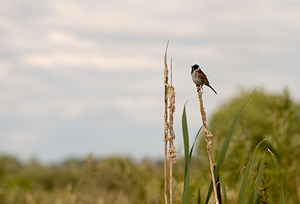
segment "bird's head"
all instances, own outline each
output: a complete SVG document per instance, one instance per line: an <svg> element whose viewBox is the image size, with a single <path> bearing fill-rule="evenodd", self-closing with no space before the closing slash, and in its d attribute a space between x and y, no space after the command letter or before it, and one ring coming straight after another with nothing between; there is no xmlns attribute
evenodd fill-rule
<svg viewBox="0 0 300 204"><path fill-rule="evenodd" d="M196 64L190 67L192 67L191 73L194 73L192 72L196 70L199 69L199 66L200 65Z"/></svg>

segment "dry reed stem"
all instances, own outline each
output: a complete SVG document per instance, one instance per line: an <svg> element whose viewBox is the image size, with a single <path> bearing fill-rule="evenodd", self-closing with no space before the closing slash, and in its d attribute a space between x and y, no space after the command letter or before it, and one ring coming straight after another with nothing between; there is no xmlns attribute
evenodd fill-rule
<svg viewBox="0 0 300 204"><path fill-rule="evenodd" d="M217 193L216 185L214 173L214 167L213 163L214 163L211 153L212 143L213 134L208 130L206 120L206 113L204 109L203 101L202 96L202 91L200 86L197 86L198 97L200 104L200 111L202 116L203 128L207 145L207 151L209 159L211 174L213 185L214 193L216 204L219 204Z"/></svg>
<svg viewBox="0 0 300 204"><path fill-rule="evenodd" d="M171 61L171 85L168 84L168 72L167 57L168 41L166 48L164 58L164 76L165 98L165 112L164 117L165 121L164 132L165 157L164 170L164 190L165 204L168 204L168 180L167 182L168 175L167 171L168 151L168 142L169 144L169 176L170 204L174 203L173 202L173 186L174 182L173 175L173 165L175 162L176 156L176 152L175 147L173 141L175 138L175 136L173 128L173 114L175 110L175 95L174 88L172 85L172 58ZM169 102L169 107L168 105Z"/></svg>
<svg viewBox="0 0 300 204"><path fill-rule="evenodd" d="M168 75L167 56L168 42L166 46L166 48L164 58L164 90L165 94L164 95L165 106L164 117L165 122L164 125L164 192L165 204L168 204L168 183L167 176L168 178L167 168L168 154L167 156L168 146L168 86L169 88L168 81Z"/></svg>
<svg viewBox="0 0 300 204"><path fill-rule="evenodd" d="M169 168L170 179L169 183L170 193L170 204L174 203L173 202L173 185L174 181L173 176L173 165L175 162L176 156L175 152L176 153L175 147L173 141L175 138L175 136L173 128L173 114L175 110L175 95L174 88L172 85L172 58L171 60L171 68L170 66L171 72L171 86L169 86L168 93L170 105L169 108L169 150L169 156L170 164Z"/></svg>

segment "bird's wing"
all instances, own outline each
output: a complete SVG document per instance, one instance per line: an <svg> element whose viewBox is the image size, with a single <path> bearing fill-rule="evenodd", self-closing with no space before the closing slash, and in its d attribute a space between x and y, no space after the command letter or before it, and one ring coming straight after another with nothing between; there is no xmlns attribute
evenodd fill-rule
<svg viewBox="0 0 300 204"><path fill-rule="evenodd" d="M197 75L200 77L201 81L203 81L204 84L209 84L209 82L206 75L204 74L202 70L198 69L200 70L196 70Z"/></svg>

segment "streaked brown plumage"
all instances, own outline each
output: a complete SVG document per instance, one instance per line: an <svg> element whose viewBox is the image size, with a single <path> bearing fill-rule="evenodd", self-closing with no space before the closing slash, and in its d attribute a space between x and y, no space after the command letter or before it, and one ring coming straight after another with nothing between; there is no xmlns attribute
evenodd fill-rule
<svg viewBox="0 0 300 204"><path fill-rule="evenodd" d="M196 64L192 66L192 68L191 72L192 78L194 82L197 85L195 86L199 86L202 87L203 85L203 84L209 87L217 94L217 93L212 86L210 86L209 82L206 75L203 72L200 68L199 65Z"/></svg>

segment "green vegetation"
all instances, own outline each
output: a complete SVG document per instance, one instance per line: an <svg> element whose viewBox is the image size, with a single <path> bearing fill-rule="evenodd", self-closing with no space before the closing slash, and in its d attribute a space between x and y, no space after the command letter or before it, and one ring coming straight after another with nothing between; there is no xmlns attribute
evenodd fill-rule
<svg viewBox="0 0 300 204"><path fill-rule="evenodd" d="M274 154L278 160L278 164L283 178L285 197L286 203L299 203L299 192L300 140L300 106L291 100L288 90L284 90L282 94L268 94L264 89L255 91L253 95L242 114L231 140L227 156L221 172L228 189L230 189L228 197L235 197L247 164L256 145L264 139L268 138L263 144L264 149L269 148ZM220 107L211 118L210 129L214 134L214 145L215 155L219 155L224 140L230 125L239 109L251 94L251 92L241 92L239 96L220 106ZM265 191L269 197L273 198L274 203L279 203L281 188L281 178L277 167L272 158L268 155L265 162L263 179ZM253 172L258 172L260 162L264 157L265 151L261 149L256 155L256 162L253 163ZM198 147L199 162L204 163L207 159L201 155L205 155L205 142L201 141ZM203 172L209 173L209 168L205 165ZM255 173L249 175L255 177Z"/></svg>
<svg viewBox="0 0 300 204"><path fill-rule="evenodd" d="M255 92L242 112L233 132L230 128L243 105L249 97L250 92L242 92L240 96L233 99L221 106L211 118L209 125L211 131L214 135L212 152L216 161L223 160L222 166L219 170L223 203L237 203L238 196L242 204L247 197L247 203L253 203L259 198L261 203L279 203L283 202L281 194L284 192L284 203L299 203L300 132L300 106L292 101L287 90L280 94L268 94L263 90ZM35 161L23 163L11 156L4 155L0 157L0 204L50 204L63 203L86 204L118 203L127 204L143 203L156 204L164 203L164 194L163 161L137 161L127 158L95 158L91 156L83 160L76 159L70 160L54 165L42 165ZM198 140L197 156L192 157L192 151L185 140L186 151L184 157L180 155L174 166L174 177L175 181L173 193L174 204L183 202L183 189L187 194L184 198L185 202L203 203L206 198L211 179L204 138L199 136ZM231 130L232 132L229 145L225 139ZM224 144L228 145L226 156L222 153ZM183 124L187 134L187 120L185 115ZM188 191L184 177L190 177ZM189 174L184 163L188 164ZM266 137L267 141L262 142Z"/></svg>
<svg viewBox="0 0 300 204"><path fill-rule="evenodd" d="M220 187L217 191L219 201L228 202L232 202L240 204L247 203L286 203L299 203L299 182L299 157L298 153L299 149L299 138L300 109L298 104L293 103L289 96L288 90L284 90L283 95L266 94L264 90L260 90L252 93L248 92L242 93L240 97L235 98L215 113L211 122L213 133L218 136L214 138L214 152L217 157L217 162L215 168L215 173L216 185L221 179L222 193ZM205 175L209 175L209 167L207 164L205 142L202 137L199 144L197 162L203 165L198 166L198 172L194 174L185 173L200 182L204 177L197 177L200 171ZM285 157L289 157L296 164L291 166L281 161L284 154L278 147L291 148L292 151ZM209 192L204 203L208 203L212 190L212 183L207 191L206 185L208 184L204 184L198 186L205 189L204 192ZM237 131L233 131L240 116L242 121L246 122L247 124L243 126L238 125ZM183 117L183 130L187 129L185 110L184 106ZM278 120L285 129L278 128L274 130L274 125ZM188 196L184 194L184 203L188 203L192 195ZM267 129L267 125L261 130L260 124L269 124L271 130ZM191 161L185 163L186 169L190 169ZM183 131L184 141L188 136L187 131ZM286 141L295 140L294 145ZM260 137L254 137L253 132L257 133ZM219 132L222 126L225 127L223 132ZM185 185L184 193L189 192ZM286 139L287 135L291 135L290 139ZM198 195L198 203L202 202ZM292 174L284 174L281 172L288 172ZM193 195L193 204L196 201ZM245 106L246 108L241 116L241 114ZM185 146L185 152L188 151L187 147ZM252 119L253 123L247 123ZM244 131L249 134L243 135ZM227 149L229 156L226 157ZM251 101L248 100L251 94ZM262 131L257 131L256 127ZM230 190L228 194L226 188ZM281 134L277 133L278 130Z"/></svg>
<svg viewBox="0 0 300 204"><path fill-rule="evenodd" d="M51 204L60 203L131 203L162 203L163 181L163 162L151 162L146 160L141 162L135 162L127 158L108 158L95 160L90 156L86 161L72 160L67 161L58 165L42 166L34 162L26 164L22 164L13 157L5 156L0 156L0 170L1 174L0 181L0 204L15 204L20 203L24 204L47 203Z"/></svg>

